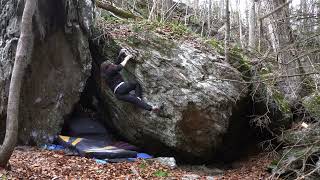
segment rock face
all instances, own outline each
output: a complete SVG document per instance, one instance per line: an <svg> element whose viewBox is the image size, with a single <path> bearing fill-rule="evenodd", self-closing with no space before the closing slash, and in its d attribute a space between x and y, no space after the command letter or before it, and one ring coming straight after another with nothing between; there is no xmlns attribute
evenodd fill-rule
<svg viewBox="0 0 320 180"><path fill-rule="evenodd" d="M152 149L159 143L171 148L180 153L192 157L207 157L213 154L218 147L221 146L223 136L227 131L234 109L243 98L246 97L248 91L244 83L238 83L243 81L239 72L224 61L222 57L209 52L202 51L195 48L192 44L182 41L177 42L163 39L156 34L152 34L144 38L136 37L128 37L126 41L122 42L120 46L132 48L140 54L135 62L130 62L127 66L127 70L123 72L123 76L130 80L138 81L143 87L144 91L144 99L154 105L164 105L163 113L159 115L139 109L130 104L118 101L109 89L104 95L109 106L110 113L112 116L112 124L121 134L132 142ZM106 58L110 60L116 56L118 52L118 48L113 48L114 44L110 44L105 47L106 53Z"/></svg>
<svg viewBox="0 0 320 180"><path fill-rule="evenodd" d="M88 36L90 35L94 17L93 10L94 7L92 1L53 0L45 1L39 0L38 9L34 18L34 28L35 40L33 53L30 64L27 69L22 91L22 100L20 105L19 132L19 140L23 143L28 143L32 142L41 143L49 140L60 131L65 116L71 112L74 104L79 100L80 94L83 90L91 71L91 57L89 49ZM1 122L5 122L6 114L6 109L11 72L13 66L15 51L19 34L20 21L23 9L23 1L13 0L0 0L0 88L0 118Z"/></svg>

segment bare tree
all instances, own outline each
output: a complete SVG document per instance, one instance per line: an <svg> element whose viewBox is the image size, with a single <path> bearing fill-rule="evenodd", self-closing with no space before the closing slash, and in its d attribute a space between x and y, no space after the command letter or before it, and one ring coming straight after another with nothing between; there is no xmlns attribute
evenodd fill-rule
<svg viewBox="0 0 320 180"><path fill-rule="evenodd" d="M273 47L280 65L279 70L282 75L289 76L283 80L279 85L280 88L287 97L290 102L292 102L298 98L301 90L301 77L291 77L291 75L296 74L301 74L299 66L301 64L299 59L292 61L296 55L296 50L292 48L288 48L288 45L294 43L294 39L290 22L289 15L290 17L289 10L289 4L292 0L274 0L270 2L269 1L268 5L270 12L268 15L270 22L269 27L269 31L271 38Z"/></svg>
<svg viewBox="0 0 320 180"><path fill-rule="evenodd" d="M207 36L209 37L211 33L211 24L212 16L211 18L212 10L212 1L210 0L208 0L208 20L207 21L208 25L208 29Z"/></svg>
<svg viewBox="0 0 320 180"><path fill-rule="evenodd" d="M151 21L155 19L156 19L156 11L158 10L156 10L158 2L157 4L157 0L153 0L153 4L149 14L148 20Z"/></svg>
<svg viewBox="0 0 320 180"><path fill-rule="evenodd" d="M256 36L255 32L256 26L255 28L256 20L255 3L256 0L250 0L249 17L249 41L248 45L251 50L256 48Z"/></svg>
<svg viewBox="0 0 320 180"><path fill-rule="evenodd" d="M237 0L238 14L239 31L239 35L241 47L244 48L245 48L245 38L243 33L243 29L242 25L243 27L242 23L243 25L242 20L241 9L240 4L240 0Z"/></svg>
<svg viewBox="0 0 320 180"><path fill-rule="evenodd" d="M184 24L186 27L188 25L188 21L189 17L188 14L189 6L187 6L185 11ZM188 5L190 3L188 0Z"/></svg>
<svg viewBox="0 0 320 180"><path fill-rule="evenodd" d="M9 92L9 97L8 102L7 111L6 132L4 141L0 149L0 166L4 167L8 162L16 145L17 142L18 132L19 104L20 100L20 94L22 81L28 61L31 57L33 46L33 41L34 41L32 29L32 20L37 4L37 0L26 0L21 23L21 31L16 53L15 57L15 61L12 74Z"/></svg>
<svg viewBox="0 0 320 180"><path fill-rule="evenodd" d="M230 33L230 17L229 4L229 0L225 0L225 59L228 63L229 61L229 49Z"/></svg>
<svg viewBox="0 0 320 180"><path fill-rule="evenodd" d="M199 6L199 0L193 0L194 14L195 18L198 18Z"/></svg>
<svg viewBox="0 0 320 180"><path fill-rule="evenodd" d="M225 12L223 11L225 6L225 0L220 0L219 3L220 8L221 6L220 10L219 15L220 13L220 17L224 17L225 16Z"/></svg>
<svg viewBox="0 0 320 180"><path fill-rule="evenodd" d="M160 22L164 22L165 18L165 10L166 12L165 7L165 0L161 0L161 4L160 15Z"/></svg>
<svg viewBox="0 0 320 180"><path fill-rule="evenodd" d="M202 20L201 23L201 36L204 36L204 30L205 24L205 20ZM205 14L203 9L202 11L201 9L200 14L200 19L204 19L205 15L203 14Z"/></svg>

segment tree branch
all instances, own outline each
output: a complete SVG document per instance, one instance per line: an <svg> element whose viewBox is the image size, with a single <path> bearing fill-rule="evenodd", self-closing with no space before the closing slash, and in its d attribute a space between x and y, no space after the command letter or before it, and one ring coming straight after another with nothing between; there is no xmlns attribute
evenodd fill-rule
<svg viewBox="0 0 320 180"><path fill-rule="evenodd" d="M289 0L289 1L283 4L275 9L271 12L259 18L261 20L262 20L268 17L278 11L292 2L292 0Z"/></svg>

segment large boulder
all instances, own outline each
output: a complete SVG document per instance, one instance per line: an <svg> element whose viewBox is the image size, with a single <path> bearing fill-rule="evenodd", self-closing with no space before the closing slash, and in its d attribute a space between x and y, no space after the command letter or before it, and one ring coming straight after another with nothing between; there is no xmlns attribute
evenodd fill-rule
<svg viewBox="0 0 320 180"><path fill-rule="evenodd" d="M19 129L19 138L21 143L29 143L31 142L40 143L48 141L61 130L61 125L64 121L64 117L70 113L74 104L79 101L80 94L83 90L91 71L91 58L88 40L93 25L94 15L94 3L90 1L57 0L41 1L39 0L38 9L34 18L34 27L35 41L31 61L28 67L23 81L22 92L22 100L20 104ZM11 73L14 62L15 51L19 34L21 17L24 6L23 1L13 0L0 0L0 88L0 119L4 124L6 116L6 110Z"/></svg>
<svg viewBox="0 0 320 180"><path fill-rule="evenodd" d="M144 100L154 105L164 105L163 112L159 115L139 109L130 104L117 100L112 92L106 87L102 87L106 91L102 91L105 101L109 106L109 112L112 116L110 124L117 129L120 134L125 137L133 143L152 149L159 147L168 147L182 155L187 155L189 159L193 157L200 158L207 158L212 155L222 145L223 137L227 132L231 119L236 107L241 105L240 103L247 95L248 91L247 87L242 78L240 72L224 61L224 58L218 55L212 50L196 48L196 45L183 40L172 40L161 37L159 33L143 32L140 34L127 35L125 39L116 39L116 42L109 40L99 44L102 54L108 61L113 61L119 51L119 47L125 47L135 52L138 56L134 62L129 62L127 69L123 72L123 76L128 80L134 80L139 82L142 86L144 90Z"/></svg>

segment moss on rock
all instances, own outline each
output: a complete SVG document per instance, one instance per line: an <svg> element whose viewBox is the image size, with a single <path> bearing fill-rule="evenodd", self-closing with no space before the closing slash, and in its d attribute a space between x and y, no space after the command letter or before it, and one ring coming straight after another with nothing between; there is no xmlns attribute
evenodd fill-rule
<svg viewBox="0 0 320 180"><path fill-rule="evenodd" d="M273 87L271 90L272 90L272 97L275 102L278 106L280 111L284 113L285 114L290 114L291 112L290 105L288 101L287 101L282 93Z"/></svg>
<svg viewBox="0 0 320 180"><path fill-rule="evenodd" d="M313 94L309 96L304 98L302 102L303 105L308 113L310 113L310 115L314 118L315 118L319 119L320 117L320 96L319 92L317 92L313 93Z"/></svg>
<svg viewBox="0 0 320 180"><path fill-rule="evenodd" d="M243 52L243 50L237 46L232 46L229 52L230 54L230 61L231 65L241 72L244 76L245 81L246 80L249 80L250 76L250 72L252 68L252 66L249 59L248 58ZM211 39L206 42L221 55L225 56L224 47L224 43L215 39Z"/></svg>

